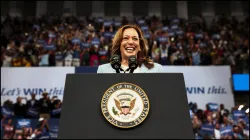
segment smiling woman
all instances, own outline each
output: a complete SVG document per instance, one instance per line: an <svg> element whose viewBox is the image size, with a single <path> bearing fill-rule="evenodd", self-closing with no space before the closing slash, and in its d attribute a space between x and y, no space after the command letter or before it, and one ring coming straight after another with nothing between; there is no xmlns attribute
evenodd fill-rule
<svg viewBox="0 0 250 140"><path fill-rule="evenodd" d="M121 58L121 69L125 70L128 69L128 60L130 56L136 56L139 66L135 69L134 73L138 73L157 72L163 72L162 66L159 64L155 63L149 58L148 53L148 44L141 30L138 26L134 25L124 25L118 30L113 39L111 51L111 56L116 55L120 56ZM115 73L115 71L110 64L109 62L108 64L100 65L98 68L97 73Z"/></svg>
<svg viewBox="0 0 250 140"><path fill-rule="evenodd" d="M132 29L134 28L128 28L130 29L126 29L124 32L123 38L121 44L120 50L122 57L122 58L126 58L127 60L127 57L133 55L137 55L138 51L140 51L140 47L138 34L137 34L136 30ZM129 35L131 34L132 36Z"/></svg>

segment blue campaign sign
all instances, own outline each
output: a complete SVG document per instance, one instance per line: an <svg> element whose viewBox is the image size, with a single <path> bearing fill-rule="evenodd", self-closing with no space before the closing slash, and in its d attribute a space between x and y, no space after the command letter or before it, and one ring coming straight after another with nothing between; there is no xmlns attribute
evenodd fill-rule
<svg viewBox="0 0 250 140"><path fill-rule="evenodd" d="M163 26L162 29L163 31L167 31L169 29L168 26Z"/></svg>
<svg viewBox="0 0 250 140"><path fill-rule="evenodd" d="M242 110L235 110L232 112L233 118L233 120L238 120L238 118L244 118L246 115L244 111Z"/></svg>
<svg viewBox="0 0 250 140"><path fill-rule="evenodd" d="M143 31L148 30L148 26L142 26L141 28Z"/></svg>
<svg viewBox="0 0 250 140"><path fill-rule="evenodd" d="M208 103L209 109L211 111L218 111L219 106L218 105L217 103Z"/></svg>
<svg viewBox="0 0 250 140"><path fill-rule="evenodd" d="M145 32L144 37L148 39L149 38L152 36L148 33L146 33Z"/></svg>
<svg viewBox="0 0 250 140"><path fill-rule="evenodd" d="M82 42L81 45L82 48L89 48L90 47L90 43L84 42Z"/></svg>
<svg viewBox="0 0 250 140"><path fill-rule="evenodd" d="M52 112L52 116L56 115L60 113L61 113L61 108L57 108L59 109L53 109Z"/></svg>
<svg viewBox="0 0 250 140"><path fill-rule="evenodd" d="M44 132L40 134L35 137L35 139L51 139L50 134L49 132Z"/></svg>
<svg viewBox="0 0 250 140"><path fill-rule="evenodd" d="M177 33L175 34L179 35L183 35L185 33L181 30L179 30L175 32Z"/></svg>
<svg viewBox="0 0 250 140"><path fill-rule="evenodd" d="M22 129L22 127L31 127L31 120L29 119L18 119L17 121L16 128L18 129Z"/></svg>
<svg viewBox="0 0 250 140"><path fill-rule="evenodd" d="M164 36L162 36L158 38L158 41L161 42L168 42L168 38Z"/></svg>
<svg viewBox="0 0 250 140"><path fill-rule="evenodd" d="M233 127L229 125L225 127L221 127L220 130L221 136L232 135L233 133L232 128Z"/></svg>
<svg viewBox="0 0 250 140"><path fill-rule="evenodd" d="M100 45L100 39L96 38L94 38L91 42L92 45Z"/></svg>
<svg viewBox="0 0 250 140"><path fill-rule="evenodd" d="M55 59L58 60L63 60L64 56L62 52L56 52L55 55Z"/></svg>
<svg viewBox="0 0 250 140"><path fill-rule="evenodd" d="M99 50L98 54L100 55L98 56L102 56L106 55L108 51L104 50Z"/></svg>
<svg viewBox="0 0 250 140"><path fill-rule="evenodd" d="M43 47L47 50L55 50L56 48L54 44L48 44Z"/></svg>
<svg viewBox="0 0 250 140"><path fill-rule="evenodd" d="M121 26L121 22L119 21L115 21L114 25L117 26Z"/></svg>
<svg viewBox="0 0 250 140"><path fill-rule="evenodd" d="M102 24L106 27L107 26L109 26L113 23L110 21L106 21Z"/></svg>
<svg viewBox="0 0 250 140"><path fill-rule="evenodd" d="M198 39L204 38L202 37L204 36L200 33L199 33L194 36Z"/></svg>
<svg viewBox="0 0 250 140"><path fill-rule="evenodd" d="M11 118L13 115L13 111L10 109L3 107L1 109L1 114L6 116L7 118Z"/></svg>
<svg viewBox="0 0 250 140"><path fill-rule="evenodd" d="M171 28L171 30L177 30L178 29L178 25L172 25Z"/></svg>
<svg viewBox="0 0 250 140"><path fill-rule="evenodd" d="M103 35L105 38L109 38L112 37L112 33L107 31L103 33Z"/></svg>
<svg viewBox="0 0 250 140"><path fill-rule="evenodd" d="M27 112L28 115L34 117L38 117L39 113L38 113L37 109L30 107Z"/></svg>
<svg viewBox="0 0 250 140"><path fill-rule="evenodd" d="M209 124L203 124L201 127L201 133L205 135L213 135L214 133L214 126Z"/></svg>
<svg viewBox="0 0 250 140"><path fill-rule="evenodd" d="M138 24L144 24L145 22L145 21L141 19L142 20L138 20Z"/></svg>
<svg viewBox="0 0 250 140"><path fill-rule="evenodd" d="M80 44L81 40L78 38L74 38L70 41L74 44Z"/></svg>
<svg viewBox="0 0 250 140"><path fill-rule="evenodd" d="M168 36L171 37L175 36L175 33L171 31L169 33L168 31Z"/></svg>

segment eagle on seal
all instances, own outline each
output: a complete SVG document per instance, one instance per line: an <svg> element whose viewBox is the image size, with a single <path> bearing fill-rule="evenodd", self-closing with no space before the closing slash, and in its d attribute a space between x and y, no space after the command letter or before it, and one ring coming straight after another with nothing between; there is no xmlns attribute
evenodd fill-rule
<svg viewBox="0 0 250 140"><path fill-rule="evenodd" d="M131 112L130 111L134 108L136 100L136 98L132 99L131 101L129 100L124 100L120 101L116 99L114 99L116 107L121 111L120 114L125 114L123 115L131 114Z"/></svg>

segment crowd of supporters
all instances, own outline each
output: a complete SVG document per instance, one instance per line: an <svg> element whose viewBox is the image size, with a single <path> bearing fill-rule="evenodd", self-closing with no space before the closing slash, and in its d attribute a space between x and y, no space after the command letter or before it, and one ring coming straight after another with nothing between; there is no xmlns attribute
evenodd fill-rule
<svg viewBox="0 0 250 140"><path fill-rule="evenodd" d="M154 61L164 65L230 65L233 73L248 73L249 65L249 17L246 17L244 21L239 21L234 17L218 16L213 19L211 23L207 23L205 19L201 16L196 19L189 20L178 18L172 18L164 17L160 18L155 16L149 17L134 18L134 20L128 20L125 16L121 19L114 19L110 20L100 17L87 17L83 18L73 17L45 16L32 20L17 18L12 18L8 16L1 24L1 67L20 67L43 66L95 66L109 62L112 39L119 27L126 24L136 24L143 30L144 36L148 39L149 55Z"/></svg>
<svg viewBox="0 0 250 140"><path fill-rule="evenodd" d="M198 108L196 103L191 103L189 104L190 108L190 112L193 129L194 134L197 140L198 139L249 139L249 112L244 110L238 106L236 106L230 109L230 110L225 108L223 104L218 105L213 103L209 103L206 105L206 109L204 110Z"/></svg>
<svg viewBox="0 0 250 140"><path fill-rule="evenodd" d="M31 98L28 100L27 98L17 97L16 102L13 102L9 100L5 101L1 107L1 131L3 139L27 139L56 138L58 133L58 128L61 111L62 104L61 100L54 96L51 99L45 91L42 98L36 99L36 94L31 94ZM192 123L193 132L196 139L249 139L249 108L247 112L246 109L242 109L243 107L236 106L230 109L225 108L223 104L207 103L205 110L199 108L196 103L189 102L190 116L190 120Z"/></svg>
<svg viewBox="0 0 250 140"><path fill-rule="evenodd" d="M57 136L58 126L58 121L60 117L62 104L61 100L54 96L51 98L49 97L47 92L44 92L42 98L36 100L36 94L31 94L31 98L29 99L22 97L17 97L16 102L13 103L11 100L6 100L1 107L1 130L3 139L28 139L35 138L33 139L47 138L51 138ZM49 123L52 123L52 127L49 127ZM53 128L57 130L53 133Z"/></svg>

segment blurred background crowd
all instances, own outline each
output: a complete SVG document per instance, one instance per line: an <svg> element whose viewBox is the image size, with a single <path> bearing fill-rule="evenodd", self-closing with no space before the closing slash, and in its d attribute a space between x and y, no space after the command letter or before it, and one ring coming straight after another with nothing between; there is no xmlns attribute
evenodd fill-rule
<svg viewBox="0 0 250 140"><path fill-rule="evenodd" d="M132 19L125 16L117 18L110 18L95 16L72 16L62 16L61 12L58 17L56 14L48 14L31 18L8 15L1 19L1 68L8 67L72 67L87 66L94 67L109 62L111 45L113 36L121 26L128 24L136 24L141 28L148 43L149 55L154 61L165 66L175 65L192 66L230 66L232 74L249 74L249 18L248 14L242 21L237 17L226 14L215 14L209 23L202 14L193 18L183 18L176 16L134 16ZM57 96L50 97L45 91L40 99L34 92L29 98L18 96L15 103L10 100L6 100L1 107L1 138L6 139L54 139L57 137L59 120L61 112L62 102ZM248 104L244 105L237 105L232 108L225 108L223 104L213 104L207 103L205 111L195 103L189 102L190 116L190 120L192 123L193 131L196 139L249 139L249 113ZM48 11L53 10L56 6L60 7L59 2L53 6L52 2L48 5ZM1 10L9 6L2 7L3 2L1 0ZM82 7L87 5L78 5L82 9L87 9ZM162 11L173 8L170 6ZM145 10L142 5L140 10ZM19 4L15 4L17 10ZM193 11L190 7L187 11Z"/></svg>
<svg viewBox="0 0 250 140"><path fill-rule="evenodd" d="M135 24L141 27L148 41L149 55L154 61L164 65L230 65L233 73L248 73L249 65L249 17L246 17L244 21L239 21L234 17L229 17L221 15L213 19L211 23L207 24L202 16L192 20L188 20L180 18L170 18L166 17L160 18L155 16L136 18L132 21L127 20L124 16L122 20L107 20L100 17L87 17L80 19L76 17L44 16L35 19L29 20L7 17L3 22L1 28L1 67L17 67L60 66L97 66L109 62L112 39L118 28L126 24Z"/></svg>
<svg viewBox="0 0 250 140"><path fill-rule="evenodd" d="M51 99L46 91L42 95L43 97L39 99L36 98L36 94L31 94L30 100L27 100L27 98L18 97L14 103L9 100L5 101L1 109L1 117L2 131L3 139L47 139L51 138L53 139L57 137L58 129L58 125L60 117L62 104L61 100L54 96ZM245 105L236 106L230 109L225 108L223 104L217 105L219 104L210 103L206 104L206 110L203 110L198 107L196 103L191 102L189 103L190 115L190 120L192 124L193 131L196 139L249 139L249 108L246 110L243 109ZM52 122L52 126L49 125L48 121Z"/></svg>
<svg viewBox="0 0 250 140"><path fill-rule="evenodd" d="M26 98L21 97L17 97L16 102L13 102L9 100L5 101L1 107L1 128L3 139L42 139L57 138L58 127L53 134L53 128L49 127L48 119L51 123L55 123L57 128L60 116L62 103L61 100L54 96L51 99L46 91L42 95L43 97L39 99L36 99L36 94L31 94L30 101Z"/></svg>
<svg viewBox="0 0 250 140"><path fill-rule="evenodd" d="M217 105L212 103L208 103L206 106L206 110L202 110L198 108L196 103L189 103L191 119L192 119L193 129L196 139L249 139L249 109L245 111L241 109L245 106L236 106L230 109L225 108L223 104Z"/></svg>

